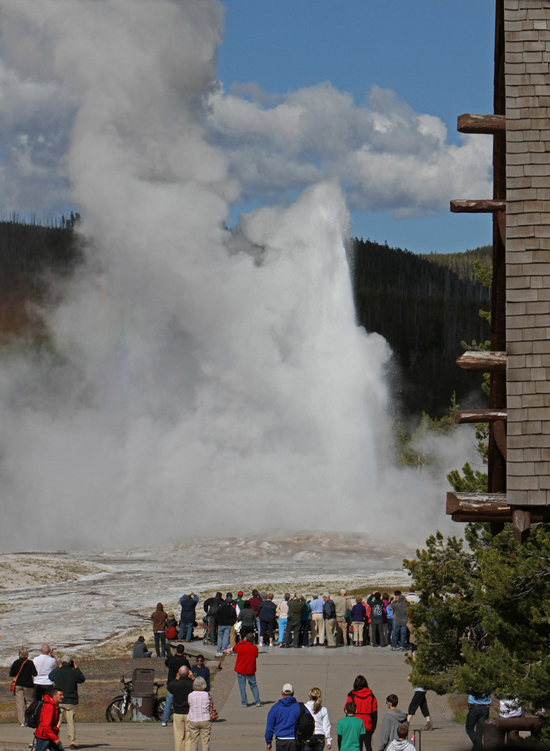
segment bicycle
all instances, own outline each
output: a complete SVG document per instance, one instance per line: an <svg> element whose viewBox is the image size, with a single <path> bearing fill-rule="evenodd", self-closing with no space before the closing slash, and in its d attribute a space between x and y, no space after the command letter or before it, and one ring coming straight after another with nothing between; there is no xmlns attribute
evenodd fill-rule
<svg viewBox="0 0 550 751"><path fill-rule="evenodd" d="M106 709L105 716L107 722L126 722L131 721L134 710L140 711L140 705L132 698L132 680L127 681L122 676L121 681L123 687L124 693L113 698L108 705ZM154 681L155 693L153 697L153 718L157 721L161 720L164 712L166 697L165 695L159 696L158 693L164 682L158 682Z"/></svg>

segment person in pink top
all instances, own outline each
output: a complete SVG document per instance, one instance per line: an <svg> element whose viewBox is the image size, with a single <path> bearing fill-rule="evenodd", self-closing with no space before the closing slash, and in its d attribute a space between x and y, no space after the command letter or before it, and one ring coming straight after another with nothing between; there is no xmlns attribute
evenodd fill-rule
<svg viewBox="0 0 550 751"><path fill-rule="evenodd" d="M189 708L188 721L190 744L191 751L198 751L199 747L199 738L201 739L202 751L209 751L210 747L211 724L210 715L211 699L209 694L206 690L206 681L201 677L197 677L193 683L193 691L188 695Z"/></svg>

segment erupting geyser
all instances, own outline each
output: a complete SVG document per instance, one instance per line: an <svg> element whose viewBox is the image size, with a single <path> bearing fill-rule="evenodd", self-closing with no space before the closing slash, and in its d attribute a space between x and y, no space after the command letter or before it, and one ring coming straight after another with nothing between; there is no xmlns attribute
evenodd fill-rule
<svg viewBox="0 0 550 751"><path fill-rule="evenodd" d="M221 6L214 0L191 3L172 0L43 0L1 3L4 57L21 78L49 80L73 107L67 165L74 201L84 217L80 230L87 243L86 260L59 307L47 314L55 351L47 354L4 357L0 373L0 480L6 508L0 537L5 549L107 546L278 528L365 529L374 533L403 534L412 516L387 500L394 495L395 481L380 482L380 457L389 455L384 366L390 353L384 340L356 327L344 241L349 221L340 188L331 181L309 189L289 208L264 208L242 218L240 233L229 233L224 224L240 188L229 172L224 154L209 142L207 126L208 95L214 85L216 50L221 38ZM414 480L408 479L409 498L398 503L412 503Z"/></svg>

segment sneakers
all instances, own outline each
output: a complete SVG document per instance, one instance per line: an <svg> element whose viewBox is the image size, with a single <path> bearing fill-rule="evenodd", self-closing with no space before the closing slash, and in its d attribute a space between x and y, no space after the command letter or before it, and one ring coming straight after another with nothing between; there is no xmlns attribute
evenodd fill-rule
<svg viewBox="0 0 550 751"><path fill-rule="evenodd" d="M422 729L422 730L426 731L430 731L434 729L432 724L430 720Z"/></svg>
<svg viewBox="0 0 550 751"><path fill-rule="evenodd" d="M223 652L216 652L216 657L223 657Z"/></svg>
<svg viewBox="0 0 550 751"><path fill-rule="evenodd" d="M262 703L261 702L257 702L255 706L257 707L261 707L262 705Z"/></svg>
<svg viewBox="0 0 550 751"><path fill-rule="evenodd" d="M77 749L78 747L78 745L74 742L72 743L70 743L70 749Z"/></svg>
<svg viewBox="0 0 550 751"><path fill-rule="evenodd" d="M163 722L161 723L162 727L167 727L167 722Z"/></svg>

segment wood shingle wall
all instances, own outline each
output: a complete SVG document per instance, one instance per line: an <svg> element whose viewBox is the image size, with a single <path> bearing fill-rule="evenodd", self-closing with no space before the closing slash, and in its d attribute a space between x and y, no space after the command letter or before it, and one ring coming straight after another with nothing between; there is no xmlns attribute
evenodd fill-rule
<svg viewBox="0 0 550 751"><path fill-rule="evenodd" d="M506 134L506 305L508 438L507 477L507 501L510 506L541 504L550 505L550 46L550 0L504 0L505 38Z"/></svg>

